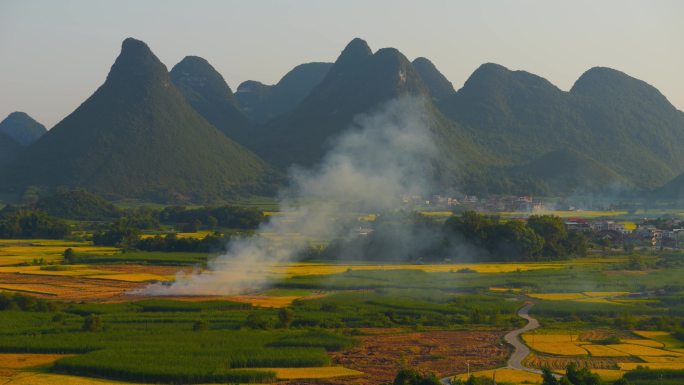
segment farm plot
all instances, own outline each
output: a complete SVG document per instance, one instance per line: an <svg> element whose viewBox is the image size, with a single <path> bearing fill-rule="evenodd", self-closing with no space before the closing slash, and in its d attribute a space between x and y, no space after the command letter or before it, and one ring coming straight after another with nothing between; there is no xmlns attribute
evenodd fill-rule
<svg viewBox="0 0 684 385"><path fill-rule="evenodd" d="M534 293L528 294L529 297L542 300L561 301L573 301L599 303L613 303L606 298L620 297L629 294L629 292L577 292L575 293Z"/></svg>
<svg viewBox="0 0 684 385"><path fill-rule="evenodd" d="M526 334L522 336L524 342L532 349L539 352L548 354L566 356L584 356L590 354L579 344L582 344L577 335L569 335L551 334L547 335L541 334Z"/></svg>
<svg viewBox="0 0 684 385"><path fill-rule="evenodd" d="M34 367L48 365L61 358L66 357L66 355L58 354L12 354L0 353L0 368L5 369L21 369Z"/></svg>
<svg viewBox="0 0 684 385"><path fill-rule="evenodd" d="M633 356L680 356L680 353L653 348L648 346L628 344L612 344L606 346Z"/></svg>
<svg viewBox="0 0 684 385"><path fill-rule="evenodd" d="M596 357L613 357L630 356L630 354L612 348L604 345L599 345L587 344L582 346L582 347L588 351L591 356Z"/></svg>
<svg viewBox="0 0 684 385"><path fill-rule="evenodd" d="M452 272L466 269L480 273L500 273L546 269L559 269L568 265L564 262L562 263L505 263L491 264L487 263L477 264L326 264L302 263L283 265L275 265L270 267L270 271L274 274L290 277L295 276L318 275L327 275L343 273L350 270L355 271L382 270L417 270L427 272Z"/></svg>
<svg viewBox="0 0 684 385"><path fill-rule="evenodd" d="M641 362L637 357L600 357L578 356L574 357L564 356L550 356L531 353L524 361L527 366L539 369L546 367L559 371L564 371L569 364L573 363L582 368L586 367L592 370L603 369L616 369L619 362Z"/></svg>
<svg viewBox="0 0 684 385"><path fill-rule="evenodd" d="M94 246L90 243L86 242L76 242L49 240L0 240L0 266L8 266L26 263L31 263L35 260L41 260L46 263L54 263L62 260L62 256L65 249L71 248L78 253L85 253L95 255L107 255L119 252L119 248Z"/></svg>
<svg viewBox="0 0 684 385"><path fill-rule="evenodd" d="M427 372L433 372L440 376L445 376L451 373L466 373L468 361L472 370L479 370L503 365L508 355L508 348L499 344L504 332L478 331L455 331L409 332L396 329L382 329L379 334L360 336L358 344L354 347L330 354L334 364L363 372L363 376L355 377L344 383L365 385L391 382L402 364Z"/></svg>
<svg viewBox="0 0 684 385"><path fill-rule="evenodd" d="M262 368L256 369L275 373L277 380L290 380L313 379L327 379L331 378L357 376L363 375L363 373L358 371L339 366L331 366L327 367L290 368Z"/></svg>
<svg viewBox="0 0 684 385"><path fill-rule="evenodd" d="M542 383L542 379L541 375L524 371L504 368L480 371L470 373L474 376L479 377L485 377L489 379L495 378L499 382L513 383L518 384L522 383L527 384L538 384ZM468 374L462 374L454 377L461 380L468 380Z"/></svg>

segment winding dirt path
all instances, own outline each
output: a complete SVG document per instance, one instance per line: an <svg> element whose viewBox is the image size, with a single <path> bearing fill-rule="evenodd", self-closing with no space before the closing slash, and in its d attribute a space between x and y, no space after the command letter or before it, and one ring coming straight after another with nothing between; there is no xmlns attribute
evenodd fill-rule
<svg viewBox="0 0 684 385"><path fill-rule="evenodd" d="M526 356L530 353L530 350L520 337L521 334L539 328L540 326L539 321L529 315L529 311L534 305L534 303L528 303L518 311L518 316L527 320L528 322L524 327L512 331L504 336L505 341L514 347L514 351L507 363L508 368L539 374L541 374L541 370L525 367L522 362Z"/></svg>
<svg viewBox="0 0 684 385"><path fill-rule="evenodd" d="M531 331L540 327L538 320L529 315L529 311L535 304L531 302L527 302L517 313L521 318L525 319L529 322L521 328L511 331L504 336L504 340L511 345L514 349L513 353L507 362L507 368L529 372L541 375L542 371L524 366L522 362L526 356L530 353L530 350L520 337L520 335L526 332ZM450 385L452 376L440 379L440 382L444 385Z"/></svg>

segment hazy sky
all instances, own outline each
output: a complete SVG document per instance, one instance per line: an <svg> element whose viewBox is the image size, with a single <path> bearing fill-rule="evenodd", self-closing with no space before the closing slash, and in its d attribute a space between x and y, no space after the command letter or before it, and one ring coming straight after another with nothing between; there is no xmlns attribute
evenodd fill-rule
<svg viewBox="0 0 684 385"><path fill-rule="evenodd" d="M205 57L223 75L234 91L243 80L254 79L271 85L298 63L314 61L334 61L347 42L355 37L364 38L374 50L384 47L396 47L410 59L420 56L428 57L458 89L472 72L483 62L495 62L512 69L523 69L546 78L566 91L584 71L593 66L606 66L618 69L654 85L680 110L684 110L684 1L596 1L519 0L515 1L383 1L373 0L249 1L92 0L70 1L40 0L0 0L0 119L14 110L25 111L50 128L76 108L102 83L120 49L121 40L129 36L144 40L169 68L189 54Z"/></svg>

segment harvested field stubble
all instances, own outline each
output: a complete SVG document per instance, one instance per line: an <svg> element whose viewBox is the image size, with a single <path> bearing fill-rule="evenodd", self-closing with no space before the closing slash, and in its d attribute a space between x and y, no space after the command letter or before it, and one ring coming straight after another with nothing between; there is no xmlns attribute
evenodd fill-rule
<svg viewBox="0 0 684 385"><path fill-rule="evenodd" d="M385 382L391 382L402 364L427 372L433 372L440 376L464 372L468 369L465 361L469 361L471 370L476 370L503 365L509 352L508 347L500 343L504 332L476 331L436 331L423 333L413 332L399 332L360 336L358 346L331 354L334 363L345 367L363 372L364 375L345 382L338 380L333 383L358 384L375 384Z"/></svg>

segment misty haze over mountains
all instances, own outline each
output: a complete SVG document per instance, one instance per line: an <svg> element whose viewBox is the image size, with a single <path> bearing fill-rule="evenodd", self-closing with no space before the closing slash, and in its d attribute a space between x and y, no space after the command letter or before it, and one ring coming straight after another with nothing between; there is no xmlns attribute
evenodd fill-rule
<svg viewBox="0 0 684 385"><path fill-rule="evenodd" d="M586 71L566 93L545 79L524 71L513 71L491 62L478 67L458 91L427 58L408 59L397 49L385 48L373 51L363 39L353 39L333 63L306 63L295 67L273 86L254 81L242 82L234 92L219 73L203 58L189 55L169 71L143 42L130 38L123 42L121 52L105 81L81 106L45 134L45 128L23 113L13 113L0 124L0 190L18 195L31 186L48 192L63 187L80 187L113 198L135 198L161 202L204 202L257 194L272 195L291 166L315 167L360 114L372 113L394 99L409 95L425 100L428 130L440 151L432 166L440 181L442 192L453 191L477 194L558 194L656 190L663 198L681 198L684 175L684 116L655 87L612 68L595 67Z"/></svg>

